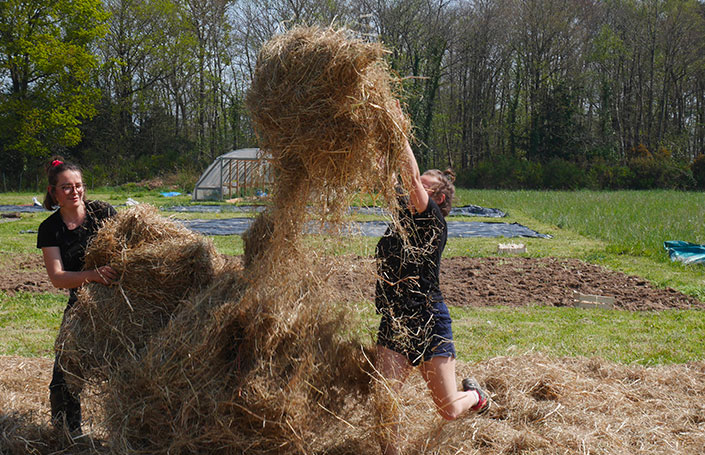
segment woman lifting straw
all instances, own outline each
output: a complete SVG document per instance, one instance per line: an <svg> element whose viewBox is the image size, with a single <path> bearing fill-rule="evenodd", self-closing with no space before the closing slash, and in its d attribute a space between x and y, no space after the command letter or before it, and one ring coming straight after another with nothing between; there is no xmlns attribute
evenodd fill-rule
<svg viewBox="0 0 705 455"><path fill-rule="evenodd" d="M378 333L376 367L385 385L392 392L398 391L413 367L418 366L440 415L446 420L454 420L469 410L484 413L490 406L489 396L472 377L462 381L462 391L457 390L455 371L456 364L450 316L439 286L440 260L447 240L447 225L444 217L450 212L455 191L453 171L430 170L421 175L411 148L406 141L402 165L402 179L409 190L408 196L399 202L398 227L390 227L378 243L376 251L378 274L375 303L378 311L382 316ZM385 454L398 453L396 415L383 416L383 427L388 430L382 442L382 449Z"/></svg>
<svg viewBox="0 0 705 455"><path fill-rule="evenodd" d="M54 287L70 289L70 295L64 314L77 302L76 292L78 287L88 282L94 282L109 285L117 278L117 274L111 267L106 265L93 270L83 270L85 250L89 241L106 219L116 214L115 210L110 204L100 201L89 201L85 199L85 187L82 180L82 172L78 166L56 159L51 162L47 170L49 186L42 206L49 210L58 209L40 224L38 231L37 247L42 249L44 263L49 277ZM73 438L81 435L81 411L79 398L68 389L59 360L60 353L57 352L50 387L50 398L52 422L57 429L68 430Z"/></svg>

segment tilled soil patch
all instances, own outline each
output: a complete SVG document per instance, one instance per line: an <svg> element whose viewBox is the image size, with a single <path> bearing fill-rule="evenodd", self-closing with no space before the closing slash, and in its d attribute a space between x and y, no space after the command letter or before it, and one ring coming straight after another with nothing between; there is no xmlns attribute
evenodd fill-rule
<svg viewBox="0 0 705 455"><path fill-rule="evenodd" d="M570 306L575 298L575 292L611 297L615 298L615 307L619 309L638 311L673 309L705 309L705 303L671 288L657 288L644 279L575 259L556 258L496 257L475 258L463 257L443 258L440 280L443 293L447 303L452 306L486 307L491 306ZM0 263L0 290L13 295L18 292L64 292L53 287L46 274L41 255L12 255ZM335 259L332 278L349 300L374 300L375 267L373 258L347 256ZM241 257L231 257L233 261L240 262Z"/></svg>
<svg viewBox="0 0 705 455"><path fill-rule="evenodd" d="M9 295L13 295L19 292L45 292L64 293L68 295L66 291L60 290L54 287L51 283L47 275L41 255L37 254L9 254L0 261L0 291L6 291Z"/></svg>
<svg viewBox="0 0 705 455"><path fill-rule="evenodd" d="M643 278L629 275L575 259L554 258L496 257L479 258L453 257L443 259L440 278L441 288L447 303L452 306L477 307L500 306L520 307L525 306L568 306L573 304L576 292L615 298L615 308L636 311L674 309L705 309L705 303L670 288L657 288ZM369 258L348 258L341 262L334 278L337 284L350 299L369 300L374 299L374 260Z"/></svg>

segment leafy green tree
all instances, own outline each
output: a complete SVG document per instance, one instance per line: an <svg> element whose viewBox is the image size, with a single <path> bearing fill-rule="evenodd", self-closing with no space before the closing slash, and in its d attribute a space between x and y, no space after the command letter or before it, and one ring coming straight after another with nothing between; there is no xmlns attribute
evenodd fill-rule
<svg viewBox="0 0 705 455"><path fill-rule="evenodd" d="M691 171L696 182L697 187L700 189L705 189L705 154L700 154L691 164Z"/></svg>
<svg viewBox="0 0 705 455"><path fill-rule="evenodd" d="M532 131L533 147L529 149L535 152L534 157L542 161L547 161L557 158L561 158L565 160L576 160L579 156L579 141L580 131L575 96L564 85L558 85L555 89L543 95L538 104L536 111L536 126Z"/></svg>
<svg viewBox="0 0 705 455"><path fill-rule="evenodd" d="M90 73L97 65L89 45L105 32L103 24L107 18L98 0L6 0L0 3L0 163L9 175L21 176L28 170L32 173L42 161L50 155L78 143L81 139L79 124L94 115L93 97L95 93L90 84Z"/></svg>

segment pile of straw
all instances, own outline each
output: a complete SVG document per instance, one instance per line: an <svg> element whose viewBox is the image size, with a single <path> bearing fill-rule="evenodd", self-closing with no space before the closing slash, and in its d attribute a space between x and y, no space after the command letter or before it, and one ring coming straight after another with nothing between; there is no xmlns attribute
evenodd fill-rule
<svg viewBox="0 0 705 455"><path fill-rule="evenodd" d="M488 415L477 417L472 414L450 423L442 421L434 412L421 375L412 375L399 397L407 454L472 454L495 455L514 453L545 455L601 454L620 455L644 454L663 455L700 454L705 446L705 362L651 367L621 365L594 358L556 358L534 353L510 357L498 357L470 365L459 361L459 376L474 374L493 394L494 406ZM46 399L46 387L52 361L45 359L22 359L45 376L45 381L33 381L27 371L17 373L22 369L4 368L0 385L0 453L11 455L42 454L102 454L111 452L108 446L88 438L78 446L66 447L46 425ZM368 407L360 405L361 401L353 397L346 400L341 414L350 425L340 423L318 428L314 437L316 446L327 448L317 453L346 454L365 454L378 453L374 438L361 430L370 416ZM131 419L140 414L124 405ZM253 434L263 423L254 419ZM190 450L185 449L180 452L198 452L195 443ZM205 389L192 380L195 389ZM265 431L275 421L264 423ZM2 367L14 365L2 361ZM279 453L274 446L270 452ZM232 404L220 403L224 408ZM214 453L228 453L223 449Z"/></svg>
<svg viewBox="0 0 705 455"><path fill-rule="evenodd" d="M106 223L93 239L86 252L86 268L93 268L106 264L111 265L120 276L117 284L109 287L94 283L82 287L78 293L79 303L67 314L56 343L62 365L70 374L66 381L78 391L82 388L84 380L102 381L127 358L136 358L154 333L166 326L180 305L193 294L207 286L225 264L209 240L186 229L177 223L160 216L156 208L142 204L121 212Z"/></svg>
<svg viewBox="0 0 705 455"><path fill-rule="evenodd" d="M412 403L405 408L404 427L410 453L481 453L485 455L516 454L600 454L621 455L644 454L673 455L702 453L705 446L705 405L702 400L705 389L705 363L651 367L621 365L594 358L554 358L535 353L511 357L499 357L474 365L460 365L459 375L474 375L488 387L495 404L488 414L481 417L471 416L449 423L441 423L416 397L426 386L419 380L410 384L404 395Z"/></svg>
<svg viewBox="0 0 705 455"><path fill-rule="evenodd" d="M280 254L255 261L246 269L223 268L223 260L213 251L210 242L159 216L155 209L142 205L121 212L100 231L86 253L92 266L107 260L120 274L119 284L109 287L95 284L84 288L62 327L58 343L64 368L72 374L71 381L79 390L86 380L98 389L112 450L122 453L145 451L151 453L269 453L276 447L279 453L302 453L329 444L331 439L320 440L320 429L348 432L346 415L350 397L357 403L365 403L369 384L368 353L357 338L345 334L350 317L332 301L333 294L326 284L326 265L284 244ZM355 431L370 431L369 425L360 425Z"/></svg>
<svg viewBox="0 0 705 455"><path fill-rule="evenodd" d="M273 155L277 178L274 194L276 205L291 211L299 210L314 197L325 214L339 215L349 201L350 191L361 189L381 189L392 200L393 176L404 141L410 130L409 120L398 110L393 88L394 82L383 60L384 50L380 44L365 42L354 37L350 31L312 27L298 27L267 42L260 51L251 88L247 96L247 104L262 148L267 150Z"/></svg>
<svg viewBox="0 0 705 455"><path fill-rule="evenodd" d="M227 268L208 242L159 217L155 211L142 206L122 212L101 231L90 246L86 258L88 268L108 263L120 273L119 283L111 287L92 285L85 287L56 344L62 352L62 363L80 387L80 380L91 380L100 388L112 450L120 452L178 453L300 453L349 451L329 434L351 434L350 441L370 441L374 423L368 408L371 367L369 340L362 340L353 331L355 313L342 306L329 283L330 265L302 245L302 228L310 215L307 205L332 220L346 207L347 195L372 182L392 193L393 170L398 163L409 124L395 102L380 46L351 38L348 32L300 27L274 39L262 49L248 102L263 145L273 156L278 171L273 205L257 219L244 238L245 249L244 270Z"/></svg>
<svg viewBox="0 0 705 455"><path fill-rule="evenodd" d="M123 362L105 394L105 405L112 448L120 452L143 450L153 453L273 453L303 453L321 450L321 445L330 443L320 439L320 428L345 430L345 397L360 397L354 402L363 403L369 381L360 344L344 338L341 329L346 320L339 308L322 300L327 295L315 275L315 265L297 260L295 266L312 267L307 276L283 271L277 276L256 275L259 285L249 281L255 276L233 271L217 277L209 288L182 305L170 324L152 338L138 360Z"/></svg>

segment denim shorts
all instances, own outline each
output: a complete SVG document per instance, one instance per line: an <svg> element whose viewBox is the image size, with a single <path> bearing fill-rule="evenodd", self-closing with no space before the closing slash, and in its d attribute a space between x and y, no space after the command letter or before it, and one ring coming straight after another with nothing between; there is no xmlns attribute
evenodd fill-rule
<svg viewBox="0 0 705 455"><path fill-rule="evenodd" d="M427 361L434 357L456 357L451 326L452 321L447 307L442 300L424 305L413 311L405 311L398 316L389 311L383 311L378 333L378 339L377 344L406 356L413 366L417 366L423 361Z"/></svg>

